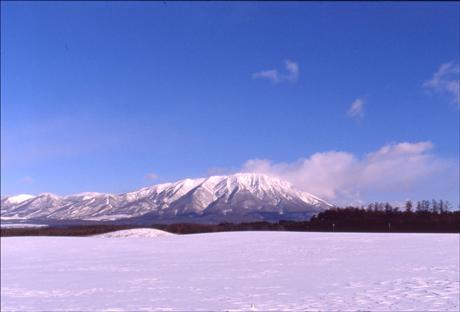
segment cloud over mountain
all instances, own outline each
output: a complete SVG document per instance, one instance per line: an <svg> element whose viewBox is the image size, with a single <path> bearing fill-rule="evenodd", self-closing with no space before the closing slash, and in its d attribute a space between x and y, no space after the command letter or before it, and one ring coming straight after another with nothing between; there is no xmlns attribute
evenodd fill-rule
<svg viewBox="0 0 460 312"><path fill-rule="evenodd" d="M308 191L339 204L360 200L371 194L390 192L397 194L403 193L426 180L440 174L455 172L456 164L432 154L433 144L428 141L411 143L406 142L388 144L375 151L360 157L348 152L338 151L332 151L315 153L308 157L299 159L291 163L275 163L266 159L256 159L248 160L244 165L241 171L270 174L285 179L300 189Z"/></svg>

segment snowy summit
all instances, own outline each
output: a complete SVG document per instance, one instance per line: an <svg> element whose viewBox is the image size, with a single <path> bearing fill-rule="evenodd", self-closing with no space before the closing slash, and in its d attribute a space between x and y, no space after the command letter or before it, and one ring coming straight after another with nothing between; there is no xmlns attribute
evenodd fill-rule
<svg viewBox="0 0 460 312"><path fill-rule="evenodd" d="M19 201L17 196L2 198L1 218L5 220L31 220L43 222L69 220L101 221L114 220L127 220L139 224L146 222L169 222L184 221L212 223L226 221L232 222L266 220L278 220L283 219L300 220L309 219L312 215L333 206L325 201L311 194L297 190L288 182L264 174L246 173L239 173L232 175L193 179L186 179L171 183L158 184L135 191L117 195L98 193L84 193L62 197L53 194L45 193Z"/></svg>

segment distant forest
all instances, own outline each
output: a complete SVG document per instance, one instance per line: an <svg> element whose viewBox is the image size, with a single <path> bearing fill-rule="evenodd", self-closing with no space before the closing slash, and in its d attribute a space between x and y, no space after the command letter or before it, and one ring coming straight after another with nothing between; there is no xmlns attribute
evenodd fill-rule
<svg viewBox="0 0 460 312"><path fill-rule="evenodd" d="M152 224L150 227L159 229L178 234L185 234L230 231L304 231L329 232L409 232L432 233L460 233L460 210L453 211L451 206L447 201L423 200L414 203L408 200L403 208L399 207L394 207L388 203L372 203L367 206L338 208L332 208L318 214L307 221L290 221L268 222L264 221L245 223L195 224L189 223L167 224ZM124 229L137 228L131 225L109 224L101 224L99 225L62 226L34 228L1 228L1 236L84 236L98 234Z"/></svg>

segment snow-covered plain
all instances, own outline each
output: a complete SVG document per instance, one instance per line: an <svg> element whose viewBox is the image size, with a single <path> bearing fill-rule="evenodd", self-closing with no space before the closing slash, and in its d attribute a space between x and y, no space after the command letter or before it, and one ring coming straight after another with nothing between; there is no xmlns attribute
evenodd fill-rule
<svg viewBox="0 0 460 312"><path fill-rule="evenodd" d="M82 311L121 310L137 311L146 310L179 311L202 310L223 310L232 311L307 310L436 311L459 311L459 234L393 234L282 232L232 232L226 233L164 236L144 238L64 237L18 237L1 239L1 311L64 310Z"/></svg>
<svg viewBox="0 0 460 312"><path fill-rule="evenodd" d="M1 223L0 226L2 228L35 228L46 227L49 225L41 224L37 224L19 223Z"/></svg>

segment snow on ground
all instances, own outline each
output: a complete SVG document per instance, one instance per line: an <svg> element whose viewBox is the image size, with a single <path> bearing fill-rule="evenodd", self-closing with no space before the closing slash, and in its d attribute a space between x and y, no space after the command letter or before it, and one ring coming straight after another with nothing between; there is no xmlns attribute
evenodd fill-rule
<svg viewBox="0 0 460 312"><path fill-rule="evenodd" d="M18 223L1 223L1 228L29 228L42 227L46 227L49 225L41 224L36 224Z"/></svg>
<svg viewBox="0 0 460 312"><path fill-rule="evenodd" d="M252 309L262 311L277 310L307 310L436 311L459 311L459 234L396 234L281 232L231 232L225 233L165 236L160 239L143 238L43 237L14 237L1 239L1 311L64 310L82 311L121 310L137 311L146 310L171 311L210 310L247 311Z"/></svg>
<svg viewBox="0 0 460 312"><path fill-rule="evenodd" d="M95 235L95 237L116 238L125 238L132 237L130 238L149 237L160 237L174 235L174 234L164 231L156 229L146 228L140 228L136 229L133 229L116 231L102 234L98 235Z"/></svg>

